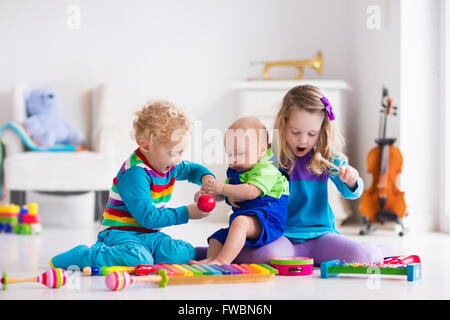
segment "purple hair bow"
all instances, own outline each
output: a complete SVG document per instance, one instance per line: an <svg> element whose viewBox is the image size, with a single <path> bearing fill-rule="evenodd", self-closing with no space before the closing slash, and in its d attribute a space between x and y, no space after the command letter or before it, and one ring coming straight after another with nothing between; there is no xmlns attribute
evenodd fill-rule
<svg viewBox="0 0 450 320"><path fill-rule="evenodd" d="M320 98L320 99L323 103L327 112L329 120L331 121L335 120L335 116L332 110L332 107L329 102L327 98L325 97Z"/></svg>

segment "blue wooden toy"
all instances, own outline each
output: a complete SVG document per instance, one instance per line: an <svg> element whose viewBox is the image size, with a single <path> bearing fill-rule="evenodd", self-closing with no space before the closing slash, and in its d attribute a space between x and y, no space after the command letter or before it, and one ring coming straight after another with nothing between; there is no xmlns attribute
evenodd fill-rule
<svg viewBox="0 0 450 320"><path fill-rule="evenodd" d="M383 263L379 264L357 263L353 262L349 263L344 263L339 260L329 260L321 263L320 267L321 273L321 278L325 279L338 276L341 274L372 274L391 275L406 276L408 281L413 281L421 279L422 271L421 263L403 264L395 264Z"/></svg>

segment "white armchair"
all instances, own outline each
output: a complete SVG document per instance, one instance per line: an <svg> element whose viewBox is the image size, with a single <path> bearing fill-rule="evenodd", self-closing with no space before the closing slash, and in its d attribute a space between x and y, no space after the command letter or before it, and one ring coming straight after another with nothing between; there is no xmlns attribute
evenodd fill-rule
<svg viewBox="0 0 450 320"><path fill-rule="evenodd" d="M139 105L127 104L121 105L122 101L110 101L108 92L113 87L103 84L92 90L91 96L91 118L89 127L93 130L87 135L90 142L89 151L73 152L42 152L26 151L21 140L12 130L8 129L2 134L2 141L5 148L4 171L4 183L10 194L10 201L19 204L26 204L26 191L36 191L58 193L71 193L96 192L97 200L96 217L107 199L106 195L111 186L112 180L124 159L136 146L130 135L132 116ZM18 83L13 86L12 95L12 121L23 122L26 116L25 92L26 88L25 84Z"/></svg>

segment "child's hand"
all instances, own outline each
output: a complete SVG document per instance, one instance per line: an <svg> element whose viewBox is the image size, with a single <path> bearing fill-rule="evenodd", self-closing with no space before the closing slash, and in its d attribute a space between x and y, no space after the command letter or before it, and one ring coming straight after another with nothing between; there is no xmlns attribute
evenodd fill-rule
<svg viewBox="0 0 450 320"><path fill-rule="evenodd" d="M187 206L189 219L201 219L206 217L209 216L209 213L204 212L199 209L197 205L198 204L191 204Z"/></svg>
<svg viewBox="0 0 450 320"><path fill-rule="evenodd" d="M197 204L199 198L203 195L208 194L212 196L216 201L222 201L224 200L224 196L219 194L211 194L204 191L202 190L197 191L194 196L194 200Z"/></svg>
<svg viewBox="0 0 450 320"><path fill-rule="evenodd" d="M236 204L236 200L232 199L233 198L228 197L228 201L233 207L240 208L240 206Z"/></svg>
<svg viewBox="0 0 450 320"><path fill-rule="evenodd" d="M210 184L214 182L215 180L214 176L208 174L202 177L202 184L201 188L203 189L205 186Z"/></svg>
<svg viewBox="0 0 450 320"><path fill-rule="evenodd" d="M223 188L225 184L223 181L219 180L216 180L211 184L212 190L215 194L223 194Z"/></svg>
<svg viewBox="0 0 450 320"><path fill-rule="evenodd" d="M339 177L343 183L344 182L350 189L354 189L356 185L356 182L359 176L359 172L354 168L350 166L343 166L342 168L341 166L339 173Z"/></svg>
<svg viewBox="0 0 450 320"><path fill-rule="evenodd" d="M202 186L201 190L208 194L215 196L216 195L222 194L222 190L224 185L224 182L219 180L211 180L213 179L206 181L206 183L202 185Z"/></svg>
<svg viewBox="0 0 450 320"><path fill-rule="evenodd" d="M202 194L209 194L213 196L217 195L216 194L216 192L214 192L214 188L215 182L216 181L214 177L210 175L205 175L202 179L202 184L201 189L200 191L204 193Z"/></svg>
<svg viewBox="0 0 450 320"><path fill-rule="evenodd" d="M197 202L200 196L207 194L207 193L202 190L199 190L199 191L195 193L194 198L194 202L198 203Z"/></svg>

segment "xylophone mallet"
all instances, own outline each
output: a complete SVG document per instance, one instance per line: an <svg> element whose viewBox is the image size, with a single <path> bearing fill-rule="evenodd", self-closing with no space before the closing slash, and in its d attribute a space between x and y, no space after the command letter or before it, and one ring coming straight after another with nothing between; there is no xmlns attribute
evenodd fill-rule
<svg viewBox="0 0 450 320"><path fill-rule="evenodd" d="M115 271L124 271L130 273L134 273L136 269L135 267L123 266L100 267L93 267L87 266L82 269L83 274L87 276L93 276L98 275L103 276Z"/></svg>
<svg viewBox="0 0 450 320"><path fill-rule="evenodd" d="M8 278L6 272L4 272L0 281L3 286L3 290L6 290L8 284L20 283L27 282L36 282L41 283L50 288L58 288L63 287L66 283L67 279L67 275L65 270L60 268L54 268L47 271L42 274L42 275L34 277L28 278Z"/></svg>
<svg viewBox="0 0 450 320"><path fill-rule="evenodd" d="M322 157L321 153L320 152L316 152L314 155L315 158L323 162L328 166L338 171L340 171L340 167L339 167L333 163L326 159Z"/></svg>
<svg viewBox="0 0 450 320"><path fill-rule="evenodd" d="M93 266L93 267L88 266L83 268L83 274L87 276L105 276L110 273L116 271L124 271L132 274L139 275L146 275L155 272L155 267L152 265L144 265L140 264L135 267L127 266L109 266L97 267Z"/></svg>

